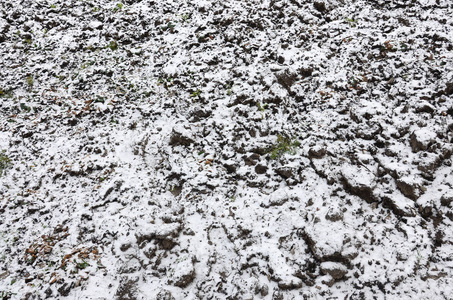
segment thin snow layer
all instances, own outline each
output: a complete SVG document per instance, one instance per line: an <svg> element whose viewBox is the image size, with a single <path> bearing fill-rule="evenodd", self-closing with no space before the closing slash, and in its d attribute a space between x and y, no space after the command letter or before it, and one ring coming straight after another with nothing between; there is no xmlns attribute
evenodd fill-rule
<svg viewBox="0 0 453 300"><path fill-rule="evenodd" d="M453 299L453 212L453 144L453 4L448 0L342 1L235 1L57 1L5 0L0 3L0 293L4 299L294 299Z"/></svg>

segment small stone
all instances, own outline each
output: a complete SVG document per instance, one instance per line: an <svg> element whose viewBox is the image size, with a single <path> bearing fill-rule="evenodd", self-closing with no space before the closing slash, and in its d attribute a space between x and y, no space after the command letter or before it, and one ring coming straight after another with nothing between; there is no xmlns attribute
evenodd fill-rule
<svg viewBox="0 0 453 300"><path fill-rule="evenodd" d="M53 292L51 288L52 287L48 287L44 292L46 296L46 298L50 298L53 294Z"/></svg>
<svg viewBox="0 0 453 300"><path fill-rule="evenodd" d="M416 214L416 210L414 201L410 200L400 193L394 193L390 195L382 195L383 205L386 207L390 208L396 215L410 217L414 217Z"/></svg>
<svg viewBox="0 0 453 300"><path fill-rule="evenodd" d="M286 71L282 71L275 74L278 83L287 90L289 91L290 89L297 79L297 74L288 70L284 70ZM283 57L283 61L284 63L284 59Z"/></svg>
<svg viewBox="0 0 453 300"><path fill-rule="evenodd" d="M301 288L303 283L302 284L302 280L296 277L288 277L290 278L285 278L285 279L278 282L278 286L280 289L289 290Z"/></svg>
<svg viewBox="0 0 453 300"><path fill-rule="evenodd" d="M193 281L195 277L195 271L194 264L195 258L193 257L191 258L187 258L179 263L175 265L175 271L171 279L170 280L173 284L174 285L178 287L183 288L187 287Z"/></svg>
<svg viewBox="0 0 453 300"><path fill-rule="evenodd" d="M74 283L67 284L69 283L62 283L64 284L57 289L59 293L63 296L68 296L71 290L74 286Z"/></svg>
<svg viewBox="0 0 453 300"><path fill-rule="evenodd" d="M99 21L93 21L88 24L88 28L93 30L96 29L102 29L103 27L103 23Z"/></svg>
<svg viewBox="0 0 453 300"><path fill-rule="evenodd" d="M294 176L293 171L294 170L290 167L279 167L281 168L277 168L275 172L279 175L285 179L292 178Z"/></svg>
<svg viewBox="0 0 453 300"><path fill-rule="evenodd" d="M223 164L223 165L228 173L236 173L237 167L236 163L233 161L228 161Z"/></svg>
<svg viewBox="0 0 453 300"><path fill-rule="evenodd" d="M335 282L335 278L333 278L333 277L329 275L326 275L322 277L322 281L321 282L329 287L332 287L333 286Z"/></svg>
<svg viewBox="0 0 453 300"><path fill-rule="evenodd" d="M163 289L157 294L156 300L175 300L175 299L172 295L170 291Z"/></svg>
<svg viewBox="0 0 453 300"><path fill-rule="evenodd" d="M325 148L321 146L317 145L309 149L308 153L309 157L310 158L314 158L319 159L325 156L326 152L327 152L326 148Z"/></svg>
<svg viewBox="0 0 453 300"><path fill-rule="evenodd" d="M441 162L441 157L437 154L423 152L424 156L421 160L417 167L417 169L423 172L425 178L433 178L434 174L434 173L439 166Z"/></svg>
<svg viewBox="0 0 453 300"><path fill-rule="evenodd" d="M440 200L441 200L441 204L444 206L450 207L452 202L453 202L453 191L449 191L443 195L442 196Z"/></svg>
<svg viewBox="0 0 453 300"><path fill-rule="evenodd" d="M421 187L421 183L418 179L408 176L406 176L396 180L396 184L399 189L403 195L415 201L419 198L423 191Z"/></svg>
<svg viewBox="0 0 453 300"><path fill-rule="evenodd" d="M432 206L428 204L429 205L419 206L419 212L422 217L427 218L431 217L433 213L433 208Z"/></svg>
<svg viewBox="0 0 453 300"><path fill-rule="evenodd" d="M446 95L450 95L453 94L453 82L450 82L446 84L446 86L445 91L444 91Z"/></svg>
<svg viewBox="0 0 453 300"><path fill-rule="evenodd" d="M413 151L414 152L422 151L426 151L430 145L434 142L437 135L432 129L428 128L422 128L412 133L410 137L410 144Z"/></svg>
<svg viewBox="0 0 453 300"><path fill-rule="evenodd" d="M444 206L450 207L450 206L453 201L453 191L449 191L442 195L442 197L440 199L440 204L442 204Z"/></svg>
<svg viewBox="0 0 453 300"><path fill-rule="evenodd" d="M433 105L432 105L427 102L426 102L418 105L415 110L416 113L430 113L430 114L434 113L435 109Z"/></svg>
<svg viewBox="0 0 453 300"><path fill-rule="evenodd" d="M315 1L313 5L316 10L322 13L326 11L326 7L324 2L319 2Z"/></svg>
<svg viewBox="0 0 453 300"><path fill-rule="evenodd" d="M4 271L6 272L0 273L0 279L4 279L8 277L10 273L8 271Z"/></svg>
<svg viewBox="0 0 453 300"><path fill-rule="evenodd" d="M167 239L171 240L172 237L176 237L182 229L180 223L171 223L169 224L152 224L147 228L140 231L136 233L137 244L140 245L144 241L150 241L154 239L163 240Z"/></svg>
<svg viewBox="0 0 453 300"><path fill-rule="evenodd" d="M342 211L340 209L336 208L334 209L330 209L327 213L325 217L326 219L331 221L334 222L343 220L344 215Z"/></svg>
<svg viewBox="0 0 453 300"><path fill-rule="evenodd" d="M256 153L254 153L248 156L245 156L243 157L245 164L249 166L256 165L260 157L260 155Z"/></svg>
<svg viewBox="0 0 453 300"><path fill-rule="evenodd" d="M263 284L260 289L260 295L264 297L268 295L269 293L269 287L265 284Z"/></svg>
<svg viewBox="0 0 453 300"><path fill-rule="evenodd" d="M376 176L367 169L361 167L353 166L345 166L342 171L343 178L343 182L347 190L352 194L356 195L369 203L375 202L376 198L373 192L376 184L375 179Z"/></svg>
<svg viewBox="0 0 453 300"><path fill-rule="evenodd" d="M347 270L346 266L340 263L332 262L323 262L320 267L320 269L323 274L327 274L331 276L335 279L338 280L342 278L347 274Z"/></svg>
<svg viewBox="0 0 453 300"><path fill-rule="evenodd" d="M71 119L67 121L68 123L68 125L72 126L76 126L78 124L78 120L74 118L72 119Z"/></svg>
<svg viewBox="0 0 453 300"><path fill-rule="evenodd" d="M261 206L267 208L271 206L281 206L290 200L286 195L272 195L268 198L265 198L262 203Z"/></svg>
<svg viewBox="0 0 453 300"><path fill-rule="evenodd" d="M194 140L191 134L185 129L181 126L178 126L173 129L173 131L171 135L169 144L172 146L188 146L193 143L194 143Z"/></svg>
<svg viewBox="0 0 453 300"><path fill-rule="evenodd" d="M132 243L124 243L126 244L122 244L120 247L120 250L123 252L127 251L132 245L130 244Z"/></svg>
<svg viewBox="0 0 453 300"><path fill-rule="evenodd" d="M277 289L276 291L275 289L271 299L276 300L282 300L284 299L284 295L283 292Z"/></svg>
<svg viewBox="0 0 453 300"><path fill-rule="evenodd" d="M33 207L29 207L27 211L29 214L33 214L41 209L39 208L41 207L31 206Z"/></svg>
<svg viewBox="0 0 453 300"><path fill-rule="evenodd" d="M260 165L256 165L255 168L255 172L258 174L264 174L266 173L268 168L266 167L268 166L262 165L258 164Z"/></svg>

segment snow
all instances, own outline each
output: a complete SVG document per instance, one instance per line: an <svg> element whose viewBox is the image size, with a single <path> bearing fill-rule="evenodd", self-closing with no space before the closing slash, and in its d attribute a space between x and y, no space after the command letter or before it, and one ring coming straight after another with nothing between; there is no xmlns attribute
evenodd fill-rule
<svg viewBox="0 0 453 300"><path fill-rule="evenodd" d="M97 0L72 3L6 0L0 13L0 156L0 215L0 294L16 299L160 299L329 299L448 299L452 293L452 153L452 70L452 7L448 1L422 0L403 5L398 1L288 1L145 1L121 3ZM273 158L272 149L288 149Z"/></svg>

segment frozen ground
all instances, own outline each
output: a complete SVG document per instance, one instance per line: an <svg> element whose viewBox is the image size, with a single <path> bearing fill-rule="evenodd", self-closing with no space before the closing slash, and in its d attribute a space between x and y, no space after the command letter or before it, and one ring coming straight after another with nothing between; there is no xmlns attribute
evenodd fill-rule
<svg viewBox="0 0 453 300"><path fill-rule="evenodd" d="M453 166L453 3L449 0L352 1L348 0L288 1L109 1L105 0L67 1L1 0L0 5L0 292L1 299L438 299L453 299Z"/></svg>

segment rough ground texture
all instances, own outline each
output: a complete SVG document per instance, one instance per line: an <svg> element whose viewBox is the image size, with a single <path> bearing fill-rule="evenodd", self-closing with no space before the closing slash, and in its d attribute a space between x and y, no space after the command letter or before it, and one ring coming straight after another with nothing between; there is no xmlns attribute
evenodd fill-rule
<svg viewBox="0 0 453 300"><path fill-rule="evenodd" d="M453 166L453 3L449 0L384 0L180 1L74 1L1 0L0 9L0 295L1 299L312 299L453 299Z"/></svg>

